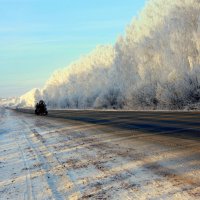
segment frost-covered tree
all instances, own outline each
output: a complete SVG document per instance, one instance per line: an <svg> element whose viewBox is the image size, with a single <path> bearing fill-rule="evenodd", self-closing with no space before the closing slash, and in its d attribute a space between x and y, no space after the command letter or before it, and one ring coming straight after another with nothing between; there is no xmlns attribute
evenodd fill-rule
<svg viewBox="0 0 200 200"><path fill-rule="evenodd" d="M49 107L68 108L106 108L129 109L182 109L191 104L198 104L200 100L200 14L200 0L149 0L139 16L133 20L127 28L124 36L120 36L114 46L100 46L90 54L73 63L69 66L63 69L56 71L48 81L43 89L39 92L34 90L26 96L21 97L21 102L24 106L33 105L38 96L46 100ZM32 95L33 91L37 95Z"/></svg>
<svg viewBox="0 0 200 200"><path fill-rule="evenodd" d="M41 91L39 89L35 88L25 94L19 98L18 102L18 106L25 107L35 107L35 104L42 98Z"/></svg>

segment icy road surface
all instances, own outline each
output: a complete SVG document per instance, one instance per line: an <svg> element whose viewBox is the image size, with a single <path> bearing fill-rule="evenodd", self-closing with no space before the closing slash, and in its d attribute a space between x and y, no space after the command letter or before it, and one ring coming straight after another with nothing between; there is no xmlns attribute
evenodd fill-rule
<svg viewBox="0 0 200 200"><path fill-rule="evenodd" d="M127 129L117 126L101 125L97 123L93 123L44 117L39 117L29 114L25 114L3 109L0 109L0 199L4 200L9 199L31 200L38 199L54 199L58 200L71 199L112 199L116 200L137 199L178 199L183 200L196 199L200 199L200 142L198 138L187 138L175 136L169 134L165 135L160 134L137 129ZM197 124L194 130L198 131ZM194 120L198 120L194 115Z"/></svg>

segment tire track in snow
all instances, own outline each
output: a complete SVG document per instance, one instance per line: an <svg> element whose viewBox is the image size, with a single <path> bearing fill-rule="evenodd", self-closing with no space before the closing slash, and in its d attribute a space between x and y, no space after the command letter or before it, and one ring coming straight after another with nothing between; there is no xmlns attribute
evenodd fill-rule
<svg viewBox="0 0 200 200"><path fill-rule="evenodd" d="M27 142L31 148L34 152L37 160L41 163L43 164L42 169L46 172L45 174L45 178L47 182L47 183L49 186L50 191L51 189L52 195L55 198L53 199L59 200L63 200L63 199L62 195L58 192L54 182L54 178L53 177L50 173L50 170L51 168L47 161L45 160L44 155L39 152L39 146L37 149L36 147L27 136L27 135L24 134L24 138L25 137Z"/></svg>
<svg viewBox="0 0 200 200"><path fill-rule="evenodd" d="M48 148L44 143L45 143L44 139L42 137L36 129L30 129L30 125L27 121L23 120L23 122L27 125L27 129L32 132L32 137L28 137L28 135L24 134L24 136L26 139L29 145L34 151L39 162L43 164L43 170L45 170L46 174L45 176L46 180L55 199L62 200L64 200L66 197L78 199L80 195L80 191L74 182L72 177L68 174L68 176L66 175L67 171L65 168L66 168L66 164L63 164L63 162L59 160L55 154L51 151ZM54 176L56 175L50 172L56 168L60 170L59 171L64 179L62 184L66 185L65 189L66 188L68 188L68 190L64 192L64 195L59 192L57 186L57 182L59 182L59 178Z"/></svg>
<svg viewBox="0 0 200 200"><path fill-rule="evenodd" d="M30 170L29 170L30 168L28 164L27 165L27 161L26 157L23 152L20 146L18 145L19 148L23 159L24 165L27 170L25 170L29 172L27 173L26 171L26 185L27 189L26 190L26 194L24 194L24 199L26 199L31 200L33 196L32 193L32 186L31 179Z"/></svg>
<svg viewBox="0 0 200 200"><path fill-rule="evenodd" d="M26 156L21 147L17 141L17 137L15 143L16 143L20 152L21 156L22 157L25 169L27 169L26 172L26 193L24 195L24 199L30 200L35 199L35 196L33 192L33 188L31 180L31 176L30 167L28 163L28 158L27 160Z"/></svg>

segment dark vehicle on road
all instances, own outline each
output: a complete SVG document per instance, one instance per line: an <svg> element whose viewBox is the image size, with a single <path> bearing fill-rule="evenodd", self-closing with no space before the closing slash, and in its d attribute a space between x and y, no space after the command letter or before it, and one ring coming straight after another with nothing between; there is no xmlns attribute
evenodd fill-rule
<svg viewBox="0 0 200 200"><path fill-rule="evenodd" d="M47 115L48 113L45 102L42 100L40 100L39 103L36 104L35 109L35 114L38 115Z"/></svg>

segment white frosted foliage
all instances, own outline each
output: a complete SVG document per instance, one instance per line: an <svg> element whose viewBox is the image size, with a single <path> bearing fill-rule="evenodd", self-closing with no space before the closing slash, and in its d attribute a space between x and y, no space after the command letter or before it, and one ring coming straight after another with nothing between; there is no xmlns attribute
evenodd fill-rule
<svg viewBox="0 0 200 200"><path fill-rule="evenodd" d="M138 17L134 19L127 28L124 36L120 36L114 46L99 46L90 54L73 63L69 66L63 69L56 71L40 91L34 90L20 98L21 105L28 106L33 106L36 101L39 97L44 99L47 103L49 107L60 108L106 108L129 109L183 109L189 105L198 104L200 100L200 0L149 0L145 7Z"/></svg>

